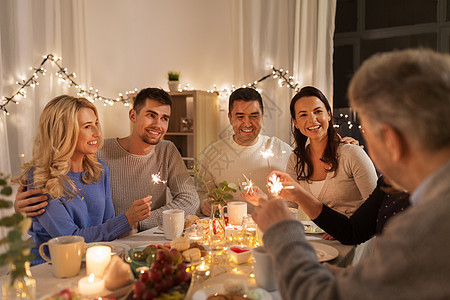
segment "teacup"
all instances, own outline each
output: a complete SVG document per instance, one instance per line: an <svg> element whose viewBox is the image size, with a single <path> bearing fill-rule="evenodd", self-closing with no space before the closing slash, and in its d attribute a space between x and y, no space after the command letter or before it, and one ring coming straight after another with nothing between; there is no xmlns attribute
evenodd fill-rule
<svg viewBox="0 0 450 300"><path fill-rule="evenodd" d="M254 269L255 279L257 286L263 288L268 291L273 291L277 289L277 285L276 280L274 274L272 259L269 253L265 249L264 247L258 247L253 249Z"/></svg>
<svg viewBox="0 0 450 300"><path fill-rule="evenodd" d="M62 236L51 239L47 242L42 243L39 248L39 252L42 258L47 261L52 263L53 272L54 276L60 278L77 276L80 270L82 258L86 245L82 236ZM50 258L45 254L44 249L45 245L49 247Z"/></svg>
<svg viewBox="0 0 450 300"><path fill-rule="evenodd" d="M247 203L245 202L239 201L235 201L233 202L228 202L224 209L227 209L228 219L228 223L232 225L242 225L243 217L247 215Z"/></svg>
<svg viewBox="0 0 450 300"><path fill-rule="evenodd" d="M164 233L166 239L172 240L176 237L181 237L183 232L184 226L184 210L178 209L172 209L163 211L162 220L162 229Z"/></svg>

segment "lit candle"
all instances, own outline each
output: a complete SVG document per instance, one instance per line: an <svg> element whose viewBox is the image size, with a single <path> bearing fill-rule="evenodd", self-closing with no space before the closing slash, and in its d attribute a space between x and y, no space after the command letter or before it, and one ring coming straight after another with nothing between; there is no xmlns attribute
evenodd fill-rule
<svg viewBox="0 0 450 300"><path fill-rule="evenodd" d="M149 271L150 269L150 268L146 266L141 266L143 267L138 267L136 270L136 272L141 274Z"/></svg>
<svg viewBox="0 0 450 300"><path fill-rule="evenodd" d="M197 266L196 270L198 273L198 275L207 276L209 276L210 272L210 268L207 266L206 266L204 261L202 261L202 263L198 266Z"/></svg>
<svg viewBox="0 0 450 300"><path fill-rule="evenodd" d="M95 277L102 278L105 269L109 263L111 259L111 247L107 246L92 246L87 249L86 256L86 264L87 274L95 273Z"/></svg>
<svg viewBox="0 0 450 300"><path fill-rule="evenodd" d="M84 277L79 280L78 283L78 288L80 293L84 295L98 295L103 291L104 287L104 280L96 277L94 273L91 273L88 277Z"/></svg>

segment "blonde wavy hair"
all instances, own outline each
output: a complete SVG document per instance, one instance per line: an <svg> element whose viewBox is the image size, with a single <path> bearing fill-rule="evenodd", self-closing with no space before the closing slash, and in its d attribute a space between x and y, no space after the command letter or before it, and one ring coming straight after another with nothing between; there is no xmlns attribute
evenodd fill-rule
<svg viewBox="0 0 450 300"><path fill-rule="evenodd" d="M83 108L88 108L93 110L98 119L98 113L96 108L88 99L74 97L67 95L61 95L48 102L43 111L40 117L39 126L39 132L34 140L32 160L23 166L21 176L16 180L25 186L30 173L33 172L33 187L41 188L43 192L49 194L52 198L57 199L65 196L70 199L75 197L79 191L75 184L67 175L70 170L72 157L76 148L80 126L78 122L78 112ZM95 154L90 154L84 156L83 163L83 168L85 171L82 178L83 184L89 184L97 182L100 180L103 170L102 164L98 162L97 158ZM100 135L98 144L100 149L103 143L102 135Z"/></svg>

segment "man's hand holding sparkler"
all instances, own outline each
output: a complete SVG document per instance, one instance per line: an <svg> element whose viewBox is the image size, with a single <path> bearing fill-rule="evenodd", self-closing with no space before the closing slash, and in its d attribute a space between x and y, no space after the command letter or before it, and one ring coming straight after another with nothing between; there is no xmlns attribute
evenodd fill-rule
<svg viewBox="0 0 450 300"><path fill-rule="evenodd" d="M255 206L258 206L261 198L268 199L268 196L263 192L261 190L258 186L253 185L252 187L248 189L244 189L244 191L241 195L245 200Z"/></svg>

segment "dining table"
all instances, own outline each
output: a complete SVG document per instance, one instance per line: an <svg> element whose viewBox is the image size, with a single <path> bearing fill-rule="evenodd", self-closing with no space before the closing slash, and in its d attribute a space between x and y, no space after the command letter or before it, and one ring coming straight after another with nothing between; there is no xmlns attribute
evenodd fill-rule
<svg viewBox="0 0 450 300"><path fill-rule="evenodd" d="M33 277L36 281L36 299L45 299L65 289L77 290L78 281L83 277L87 276L85 262L82 263L80 273L76 276L69 278L57 278L53 275L51 263L48 262L31 267L31 272ZM129 235L109 243L116 246L122 247L127 251L134 248L145 247L151 244L156 243L163 244L169 240L165 239L164 234L158 226L150 229ZM351 264L355 251L355 247L342 244L336 240L326 240L322 239L322 234L306 234L306 238L312 242L324 244L335 248L339 253L337 257L327 262L332 265L339 267L345 267ZM108 298L125 299L126 291L131 290L132 282L129 285L116 291L104 291L104 296ZM237 268L234 268L229 271L209 279L212 283L224 280L222 279L240 275L236 272ZM243 272L251 272L252 262L251 262L238 267ZM273 300L282 299L277 290L270 292ZM187 299L191 298L195 291L199 286L192 288L192 284L189 292L188 290ZM9 279L7 274L0 275L0 284ZM249 278L249 287L256 287L255 279ZM201 284L208 284L208 282L204 282Z"/></svg>

